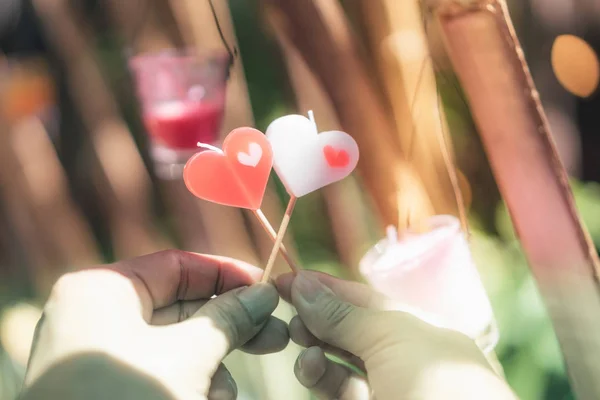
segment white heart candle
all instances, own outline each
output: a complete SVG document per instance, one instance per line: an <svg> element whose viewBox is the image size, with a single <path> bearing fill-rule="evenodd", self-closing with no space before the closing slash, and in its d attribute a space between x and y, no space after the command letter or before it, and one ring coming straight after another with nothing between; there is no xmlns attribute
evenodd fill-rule
<svg viewBox="0 0 600 400"><path fill-rule="evenodd" d="M495 347L498 337L490 303L471 256L469 247L458 220L451 216L435 216L429 220L429 230L424 233L407 232L397 239L392 235L381 241L368 252L361 261L360 270L365 279L377 290L398 303L399 307L413 311L424 319L444 327L462 332L476 340L485 351Z"/></svg>
<svg viewBox="0 0 600 400"><path fill-rule="evenodd" d="M358 163L359 155L359 149L353 138L345 132L337 131L328 131L319 134L314 122L302 115L289 115L277 119L266 129L266 135L272 147L274 156L273 164L275 171L290 194L296 197L300 197L345 178L352 172Z"/></svg>

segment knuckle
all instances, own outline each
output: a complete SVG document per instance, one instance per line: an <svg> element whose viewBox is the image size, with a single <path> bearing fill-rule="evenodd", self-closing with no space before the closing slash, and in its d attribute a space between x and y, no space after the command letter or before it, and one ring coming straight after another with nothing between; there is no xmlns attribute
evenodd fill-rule
<svg viewBox="0 0 600 400"><path fill-rule="evenodd" d="M225 331L232 343L236 343L238 344L244 341L244 333L248 327L252 325L249 312L235 296L231 296L225 301L219 302L215 302L213 312L214 316Z"/></svg>
<svg viewBox="0 0 600 400"><path fill-rule="evenodd" d="M348 317L352 313L354 306L348 303L332 298L326 301L322 306L322 314L324 317L326 322L322 327L322 332L317 332L321 338L326 339L330 333L341 325Z"/></svg>
<svg viewBox="0 0 600 400"><path fill-rule="evenodd" d="M71 272L61 276L56 282L53 287L49 298L55 299L55 300L70 296L74 291L75 289L79 287L81 279L79 274L75 272Z"/></svg>
<svg viewBox="0 0 600 400"><path fill-rule="evenodd" d="M165 260L165 265L170 266L179 266L181 263L183 251L176 249L166 249L168 250L163 250L159 252L158 253L159 256Z"/></svg>

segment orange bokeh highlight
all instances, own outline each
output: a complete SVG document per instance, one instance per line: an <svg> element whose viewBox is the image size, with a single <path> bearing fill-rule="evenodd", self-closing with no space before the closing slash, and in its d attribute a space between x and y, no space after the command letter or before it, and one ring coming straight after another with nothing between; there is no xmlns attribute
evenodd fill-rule
<svg viewBox="0 0 600 400"><path fill-rule="evenodd" d="M596 91L600 80L600 63L597 55L592 47L582 39L573 35L560 35L554 41L551 53L551 61L553 70L558 80L565 89L575 95L583 98L588 97Z"/></svg>
<svg viewBox="0 0 600 400"><path fill-rule="evenodd" d="M54 84L43 63L35 61L27 61L20 64L8 67L3 73L2 81L0 87L0 114L10 122L14 122L22 118L33 115L47 107L52 105L55 101L55 91Z"/></svg>

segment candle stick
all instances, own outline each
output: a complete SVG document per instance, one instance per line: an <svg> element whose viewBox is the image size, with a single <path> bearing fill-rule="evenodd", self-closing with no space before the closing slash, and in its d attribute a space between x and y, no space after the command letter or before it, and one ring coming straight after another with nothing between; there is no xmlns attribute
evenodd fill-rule
<svg viewBox="0 0 600 400"><path fill-rule="evenodd" d="M279 248L282 256L288 264L292 270L292 272L297 273L299 269L296 265L295 261L291 257L288 252L283 243L279 243L279 247L277 244L277 233L271 225L261 209L256 210L252 210L257 219L260 223L264 230L266 231L273 242L275 248ZM284 214L284 218L285 216L288 214Z"/></svg>
<svg viewBox="0 0 600 400"><path fill-rule="evenodd" d="M312 110L308 112L309 119L301 115L288 115L273 121L267 129L266 134L273 151L273 167L281 180L290 196L286 211L276 238L274 248L269 258L263 275L262 282L268 281L274 264L277 249L280 245L290 222L292 212L298 198L344 178L352 172L358 163L359 153L358 146L352 137L342 131L330 131L319 134Z"/></svg>
<svg viewBox="0 0 600 400"><path fill-rule="evenodd" d="M267 282L270 276L276 258L277 252L281 245L289 224L293 210L295 206L297 198L292 196L289 201L275 240L274 246L269 258L262 277L261 282Z"/></svg>

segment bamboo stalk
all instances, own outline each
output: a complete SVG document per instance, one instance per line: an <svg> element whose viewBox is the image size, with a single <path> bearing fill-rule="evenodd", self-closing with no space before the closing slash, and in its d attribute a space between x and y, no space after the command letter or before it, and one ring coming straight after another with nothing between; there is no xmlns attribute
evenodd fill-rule
<svg viewBox="0 0 600 400"><path fill-rule="evenodd" d="M240 210L214 204L197 199L196 203L203 220L212 252L241 259L259 266L260 261L246 227L243 214ZM210 50L225 50L215 22L210 5L207 0L202 2L171 0L170 5L186 45L197 49L200 54ZM242 125L253 126L253 119L241 60L238 59L232 69L227 88L224 120L220 135L223 137L233 129ZM230 46L235 46L236 40L228 6L222 2L215 2L215 11L225 39Z"/></svg>
<svg viewBox="0 0 600 400"><path fill-rule="evenodd" d="M58 277L72 268L88 266L100 260L90 228L71 198L64 171L42 122L34 114L53 100L46 71L37 70L42 65L36 62L23 62L11 69L7 69L3 80L1 98L4 107L0 112L2 134L0 138L1 155L0 180L3 184L4 202L8 208L8 215L19 239L26 247L31 263L33 280L39 296L45 297ZM34 95L33 103L20 90L42 90L42 95ZM12 124L6 121L5 117L12 120ZM14 108L7 104L18 104ZM15 84L11 91L10 83Z"/></svg>
<svg viewBox="0 0 600 400"><path fill-rule="evenodd" d="M513 222L547 307L563 352L574 392L578 399L596 399L600 397L600 337L597 333L600 329L600 298L598 283L599 261L586 229L582 226L568 182L568 177L558 157L544 112L504 2L499 0L443 1L429 2L439 17L449 54L466 94L499 187L510 211Z"/></svg>
<svg viewBox="0 0 600 400"><path fill-rule="evenodd" d="M161 236L150 222L153 218L149 208L148 196L151 183L130 132L118 113L117 105L107 86L90 44L89 34L64 0L52 2L45 0L35 0L34 5L49 38L67 67L71 94L75 98L85 124L91 135L94 151L99 164L94 171L100 187L99 192L108 210L113 243L117 257L130 257L152 252L169 247L168 242Z"/></svg>
<svg viewBox="0 0 600 400"><path fill-rule="evenodd" d="M419 1L415 0L364 0L354 3L358 8L357 13L364 21L381 80L390 103L395 122L397 139L405 156L414 166L422 180L436 213L458 215L466 229L466 215L458 181L450 139L445 128L445 116L439 100L435 75Z"/></svg>
<svg viewBox="0 0 600 400"><path fill-rule="evenodd" d="M8 140L11 130L0 115L0 180L2 200L9 221L13 227L21 245L27 249L26 259L31 270L32 283L38 293L42 296L49 293L53 283L51 271L56 267L56 260L52 251L39 229L32 213L33 207L29 201L30 200L22 186L23 179L20 168Z"/></svg>
<svg viewBox="0 0 600 400"><path fill-rule="evenodd" d="M91 228L71 198L65 174L52 144L41 122L35 118L23 120L14 126L10 139L15 158L21 168L22 178L21 184L26 192L25 194L32 203L33 208L32 212L39 224L39 228L57 254L59 265L55 278L73 268L89 266L100 262L101 258L97 250Z"/></svg>
<svg viewBox="0 0 600 400"><path fill-rule="evenodd" d="M141 0L133 1L109 0L107 4L111 17L127 43L135 53L150 52L156 51L171 47L178 47L182 46L184 42L181 33L175 24L174 17L167 3L163 0Z"/></svg>
<svg viewBox="0 0 600 400"><path fill-rule="evenodd" d="M331 99L344 130L353 136L361 149L361 160L358 167L383 223L396 225L399 220L406 221L407 210L398 210L397 203L398 192L409 189L404 184L411 185L409 191L419 197L420 201L415 202L414 214L423 217L433 214L430 200L424 190L416 173L407 162L396 141L394 123L386 113L386 106L370 76L369 72L360 56L357 41L339 4L330 0L299 0L295 1L273 0L263 0L273 6L290 41L300 52L310 68L315 74Z"/></svg>

